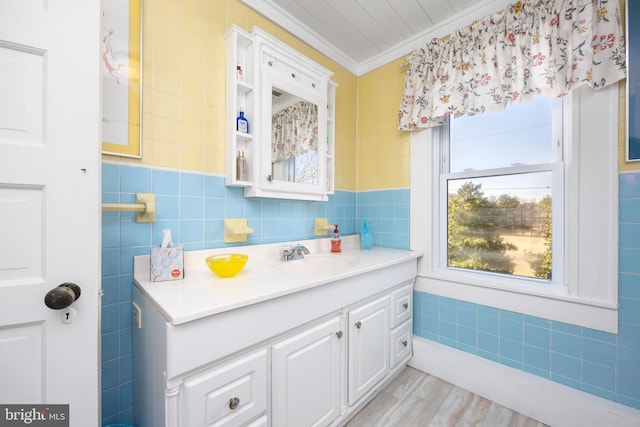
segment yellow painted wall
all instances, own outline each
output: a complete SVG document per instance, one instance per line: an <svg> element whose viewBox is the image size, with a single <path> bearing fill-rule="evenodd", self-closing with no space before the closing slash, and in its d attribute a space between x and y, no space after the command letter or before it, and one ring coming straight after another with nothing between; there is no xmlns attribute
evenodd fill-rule
<svg viewBox="0 0 640 427"><path fill-rule="evenodd" d="M336 95L336 188L346 190L374 190L409 187L410 183L410 160L409 133L397 131L397 116L404 80L404 70L399 59L357 78L351 73L244 5L238 0L145 0L144 5L143 42L143 156L141 160L104 156L104 158L191 171L224 174L226 116L225 111L225 31L232 23L249 31L255 24L335 73L332 79L339 84ZM620 83L620 170L638 170L640 163L624 163L625 125L625 84Z"/></svg>
<svg viewBox="0 0 640 427"><path fill-rule="evenodd" d="M401 66L403 59L399 59L359 77L357 95L358 117L358 140L357 163L358 172L357 187L359 191L398 188L407 188L410 184L410 136L408 132L402 132L398 130L398 115L404 82L405 71Z"/></svg>
<svg viewBox="0 0 640 427"><path fill-rule="evenodd" d="M404 80L405 70L400 68L402 58L358 78L357 104L358 112L357 190L384 189L410 186L409 132L397 132L397 120ZM620 171L640 170L640 162L625 162L626 136L626 80L619 84L619 162ZM620 0L622 13L624 14L624 0Z"/></svg>
<svg viewBox="0 0 640 427"><path fill-rule="evenodd" d="M230 25L234 24L248 31L256 25L335 73L331 78L339 85L336 92L336 189L356 190L356 76L242 4L239 0L145 0L143 16L142 139L142 160L105 155L104 159L122 161L189 171L225 174L225 126L228 122L225 110L225 74L226 48L224 34Z"/></svg>

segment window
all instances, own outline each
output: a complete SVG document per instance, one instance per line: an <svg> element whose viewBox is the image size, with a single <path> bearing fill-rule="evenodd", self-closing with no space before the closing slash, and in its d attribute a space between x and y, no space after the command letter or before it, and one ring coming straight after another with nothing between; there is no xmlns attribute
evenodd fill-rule
<svg viewBox="0 0 640 427"><path fill-rule="evenodd" d="M297 156L293 156L284 160L280 160L276 162L272 162L272 176L277 180L313 185L317 185L318 169L318 153L314 150L309 150L302 154Z"/></svg>
<svg viewBox="0 0 640 427"><path fill-rule="evenodd" d="M295 182L313 185L317 184L318 172L318 155L316 150L308 150L307 152L300 156L294 158L295 162L294 171L294 180Z"/></svg>
<svg viewBox="0 0 640 427"><path fill-rule="evenodd" d="M618 89L606 87L596 91L586 86L559 100L538 99L529 104L513 106L511 111L452 119L449 126L411 132L411 248L425 253L419 262L416 290L610 332L617 332L617 233Z"/></svg>
<svg viewBox="0 0 640 427"><path fill-rule="evenodd" d="M561 273L563 221L552 222L554 209L560 219L563 207L563 185L553 186L553 182L562 182L562 101L538 96L529 103L510 106L506 111L480 115L451 118L441 134L440 167L440 212L439 223L442 248L440 265L466 272L493 273L537 280L539 285L553 284L553 272L556 271L556 282L562 283ZM554 252L557 266L553 266Z"/></svg>

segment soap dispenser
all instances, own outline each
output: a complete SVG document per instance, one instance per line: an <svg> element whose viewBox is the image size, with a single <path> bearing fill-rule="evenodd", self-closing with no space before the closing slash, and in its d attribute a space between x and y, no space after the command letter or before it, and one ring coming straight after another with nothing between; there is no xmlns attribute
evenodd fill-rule
<svg viewBox="0 0 640 427"><path fill-rule="evenodd" d="M337 253L341 252L341 240L340 235L337 223L334 227L333 235L331 239L331 252L335 252Z"/></svg>
<svg viewBox="0 0 640 427"><path fill-rule="evenodd" d="M365 220L363 225L363 229L361 234L360 237L360 245L361 249L369 250L372 249L373 245L373 237L369 229L369 224L368 220Z"/></svg>

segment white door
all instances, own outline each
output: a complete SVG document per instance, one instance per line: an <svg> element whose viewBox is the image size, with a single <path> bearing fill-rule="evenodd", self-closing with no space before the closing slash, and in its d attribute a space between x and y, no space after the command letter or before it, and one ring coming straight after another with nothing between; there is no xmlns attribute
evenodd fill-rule
<svg viewBox="0 0 640 427"><path fill-rule="evenodd" d="M339 316L304 331L273 345L272 376L272 425L280 427L318 426L327 426L340 415L341 403L341 377L342 373L341 352L342 344L346 339L341 328L341 320Z"/></svg>
<svg viewBox="0 0 640 427"><path fill-rule="evenodd" d="M387 375L390 369L390 329L390 300L389 295L385 296L364 305L349 312L349 391L348 400L350 405L354 404L376 384Z"/></svg>
<svg viewBox="0 0 640 427"><path fill-rule="evenodd" d="M71 427L99 426L99 357L100 205L99 84L100 0L0 0L0 385L0 405L13 404L30 405L69 404ZM54 310L45 306L44 299L48 291L65 282L73 282L81 288L81 296L68 309ZM0 411L0 425L3 419L5 411Z"/></svg>

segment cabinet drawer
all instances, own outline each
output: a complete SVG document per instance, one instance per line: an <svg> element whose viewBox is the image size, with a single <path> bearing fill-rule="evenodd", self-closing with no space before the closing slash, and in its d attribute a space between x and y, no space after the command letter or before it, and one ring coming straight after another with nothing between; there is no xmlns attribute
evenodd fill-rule
<svg viewBox="0 0 640 427"><path fill-rule="evenodd" d="M393 328L412 318L413 304L412 300L413 292L413 285L412 283L392 292L391 297L391 327Z"/></svg>
<svg viewBox="0 0 640 427"><path fill-rule="evenodd" d="M228 362L187 378L184 382L183 414L184 426L194 427L205 426L239 426L264 413L267 405L267 352L265 348L249 354L238 357Z"/></svg>
<svg viewBox="0 0 640 427"><path fill-rule="evenodd" d="M408 356L412 350L412 321L409 320L391 331L391 366L394 367Z"/></svg>
<svg viewBox="0 0 640 427"><path fill-rule="evenodd" d="M260 418L254 421L246 427L267 427L268 425L268 419L266 415L265 415Z"/></svg>

